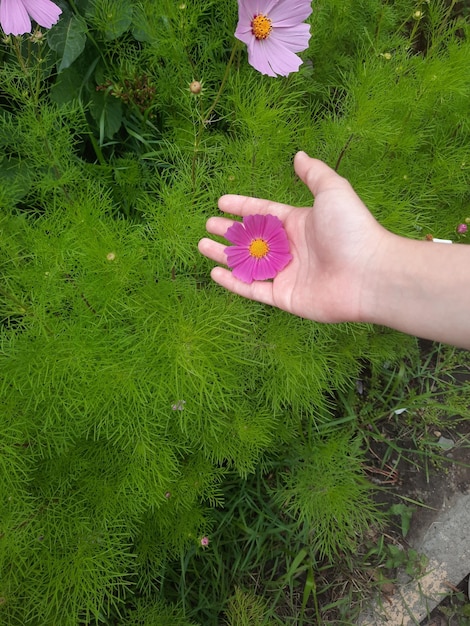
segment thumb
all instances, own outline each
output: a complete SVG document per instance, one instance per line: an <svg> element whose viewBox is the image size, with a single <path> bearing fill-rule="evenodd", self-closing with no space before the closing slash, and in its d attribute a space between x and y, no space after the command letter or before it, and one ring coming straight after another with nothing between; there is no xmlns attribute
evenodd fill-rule
<svg viewBox="0 0 470 626"><path fill-rule="evenodd" d="M296 154L294 160L294 168L296 173L303 182L307 185L314 196L318 195L321 191L344 189L344 185L349 185L345 179L338 175L335 171L322 161L309 157L305 152L301 151Z"/></svg>

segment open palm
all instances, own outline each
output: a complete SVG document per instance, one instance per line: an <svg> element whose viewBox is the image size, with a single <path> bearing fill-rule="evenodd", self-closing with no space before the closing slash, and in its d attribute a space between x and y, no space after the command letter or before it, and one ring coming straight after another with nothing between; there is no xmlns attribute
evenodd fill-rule
<svg viewBox="0 0 470 626"><path fill-rule="evenodd" d="M236 279L230 271L221 267L214 267L210 275L216 282L236 294L274 306L305 318L326 322L357 321L361 319L361 298L371 264L380 262L381 253L390 234L378 224L347 181L322 162L311 158L302 152L297 154L294 163L295 171L315 197L313 208L297 208L267 200L233 195L222 196L219 201L219 208L226 213L238 216L253 214L274 214L282 221L288 237L293 258L289 265L271 281L258 281L248 284ZM205 237L199 244L200 252L222 266L226 264L225 246ZM225 217L211 217L207 223L207 231L212 234L223 236L234 221Z"/></svg>

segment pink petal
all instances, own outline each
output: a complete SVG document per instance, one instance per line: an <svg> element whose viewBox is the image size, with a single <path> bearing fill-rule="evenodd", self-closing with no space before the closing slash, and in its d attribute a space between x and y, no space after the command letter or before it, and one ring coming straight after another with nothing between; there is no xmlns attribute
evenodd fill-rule
<svg viewBox="0 0 470 626"><path fill-rule="evenodd" d="M272 77L276 77L276 74L271 67L270 58L269 54L266 49L267 40L262 41L258 41L253 37L252 41L247 46L249 64L261 73Z"/></svg>
<svg viewBox="0 0 470 626"><path fill-rule="evenodd" d="M253 270L253 280L265 280L273 278L276 276L277 272L272 266L272 265L267 258L268 257L258 260Z"/></svg>
<svg viewBox="0 0 470 626"><path fill-rule="evenodd" d="M308 47L310 36L310 26L302 22L312 13L311 0L239 0L239 21L234 35L247 46L249 63L261 73L274 77L278 75L286 76L292 72L298 70L302 62L294 53L304 50ZM273 22L272 33L264 40L257 40L252 32L251 23L254 16L261 13L268 16Z"/></svg>
<svg viewBox="0 0 470 626"><path fill-rule="evenodd" d="M273 278L293 259L289 251L289 242L281 220L275 216L269 215L254 214L245 216L242 223L236 222L227 230L226 237L229 241L236 241L237 245L229 246L224 249L227 260L227 264L232 270L235 277L249 284L254 280L264 280ZM251 241L259 238L263 239L268 243L269 250L265 257L259 258L251 257L249 249Z"/></svg>
<svg viewBox="0 0 470 626"><path fill-rule="evenodd" d="M270 255L279 255L288 254L290 253L290 249L288 243L289 242L271 242L269 243L270 249Z"/></svg>
<svg viewBox="0 0 470 626"><path fill-rule="evenodd" d="M264 238L265 216L258 214L248 215L244 217L243 222L244 228L245 228L251 242L253 239Z"/></svg>
<svg viewBox="0 0 470 626"><path fill-rule="evenodd" d="M240 15L239 20L235 33L235 37L241 40L248 45L248 43L251 39L255 39L252 30L251 21L252 23L252 17L244 18Z"/></svg>
<svg viewBox="0 0 470 626"><path fill-rule="evenodd" d="M238 0L239 16L239 23L250 24L253 17L258 12L253 8L253 4L252 0Z"/></svg>
<svg viewBox="0 0 470 626"><path fill-rule="evenodd" d="M0 23L5 34L20 35L31 31L31 22L27 12L21 0L0 0Z"/></svg>
<svg viewBox="0 0 470 626"><path fill-rule="evenodd" d="M285 238L285 232L281 220L275 216L269 214L265 215L263 233L263 238L270 242L274 238L279 235Z"/></svg>
<svg viewBox="0 0 470 626"><path fill-rule="evenodd" d="M269 38L269 39L277 45L282 46L292 52L300 52L308 48L310 37L310 25L303 23L286 28L274 27Z"/></svg>
<svg viewBox="0 0 470 626"><path fill-rule="evenodd" d="M276 274L282 270L293 258L291 254L287 251L288 252L281 253L271 252L269 256L269 261L271 266Z"/></svg>
<svg viewBox="0 0 470 626"><path fill-rule="evenodd" d="M253 275L256 266L256 262L254 258L248 255L247 259L242 263L233 269L232 274L237 278L241 280L246 283L251 283L254 279Z"/></svg>
<svg viewBox="0 0 470 626"><path fill-rule="evenodd" d="M244 43L248 46L256 39L252 33L251 27L247 28L249 29L244 29L243 27L237 26L237 28L235 32L235 37Z"/></svg>
<svg viewBox="0 0 470 626"><path fill-rule="evenodd" d="M247 233L242 223L240 222L235 222L232 226L228 228L225 234L225 238L233 244L247 247L250 244L251 240L250 236Z"/></svg>
<svg viewBox="0 0 470 626"><path fill-rule="evenodd" d="M248 248L236 246L232 246L224 249L224 251L227 257L227 265L232 268L244 262L250 256Z"/></svg>
<svg viewBox="0 0 470 626"><path fill-rule="evenodd" d="M57 22L62 11L59 7L50 0L20 0L24 5L30 16L41 26L45 28L50 28Z"/></svg>
<svg viewBox="0 0 470 626"><path fill-rule="evenodd" d="M299 24L309 17L312 12L311 0L281 0L273 5L268 14L268 16L272 21L274 26L291 27Z"/></svg>
<svg viewBox="0 0 470 626"><path fill-rule="evenodd" d="M272 74L276 75L286 76L291 73L297 71L302 63L302 60L290 50L282 45L282 42L276 41L273 29L273 32L269 38L263 41L263 52L269 64Z"/></svg>

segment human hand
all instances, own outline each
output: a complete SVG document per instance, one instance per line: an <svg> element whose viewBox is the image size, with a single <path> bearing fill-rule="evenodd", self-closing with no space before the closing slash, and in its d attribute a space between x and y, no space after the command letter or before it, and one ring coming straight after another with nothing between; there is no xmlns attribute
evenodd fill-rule
<svg viewBox="0 0 470 626"><path fill-rule="evenodd" d="M391 234L379 225L347 181L324 163L299 151L294 160L294 167L298 176L309 188L315 198L313 208L298 208L266 200L234 195L221 196L218 207L226 213L241 216L252 214L273 214L282 221L287 234L293 259L272 281L258 281L248 284L236 279L230 271L221 267L214 267L211 274L214 281L236 294L274 306L302 317L322 322L363 321L367 318L365 308L371 281L376 274L373 270L380 261L381 255ZM226 264L225 245L204 237L199 243L199 252L220 264ZM211 217L207 223L208 233L223 236L234 221L225 217Z"/></svg>

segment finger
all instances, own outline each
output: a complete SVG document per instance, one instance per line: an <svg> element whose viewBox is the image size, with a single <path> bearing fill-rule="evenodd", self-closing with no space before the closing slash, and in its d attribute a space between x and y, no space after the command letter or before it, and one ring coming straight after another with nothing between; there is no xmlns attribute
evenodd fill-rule
<svg viewBox="0 0 470 626"><path fill-rule="evenodd" d="M346 186L350 184L325 163L317 159L311 158L304 152L299 152L295 155L294 162L294 169L301 180L307 185L314 196L316 196L323 191L343 189Z"/></svg>
<svg viewBox="0 0 470 626"><path fill-rule="evenodd" d="M232 272L221 267L214 267L211 272L211 276L214 281L223 287L236 294L248 299L255 300L259 302L273 306L274 304L272 283L263 281L255 281L250 284L241 281L233 276Z"/></svg>
<svg viewBox="0 0 470 626"><path fill-rule="evenodd" d="M218 205L220 209L225 212L240 216L255 214L269 214L274 215L284 220L293 208L288 205L262 199L230 194L219 197Z"/></svg>
<svg viewBox="0 0 470 626"><path fill-rule="evenodd" d="M234 221L224 217L212 217L207 220L206 225L206 230L211 234L220 236L224 237L229 227L233 225Z"/></svg>
<svg viewBox="0 0 470 626"><path fill-rule="evenodd" d="M227 258L224 252L225 246L212 240L207 238L204 238L199 241L198 245L198 249L200 253L219 264L227 265Z"/></svg>

